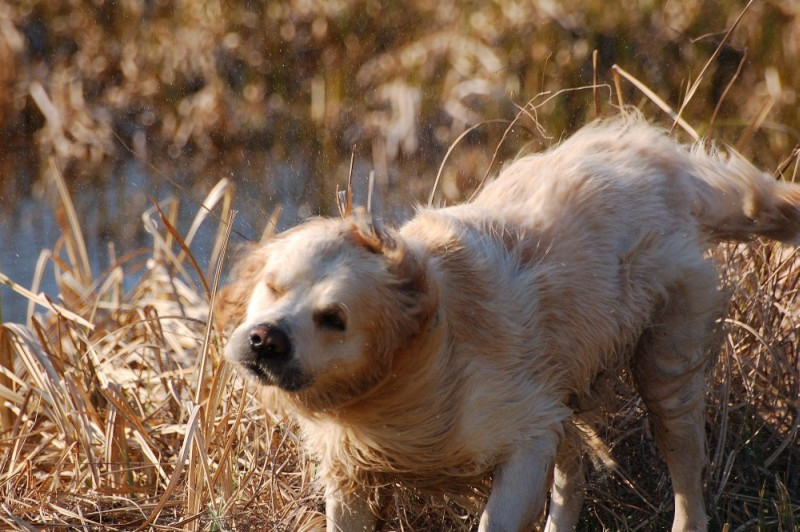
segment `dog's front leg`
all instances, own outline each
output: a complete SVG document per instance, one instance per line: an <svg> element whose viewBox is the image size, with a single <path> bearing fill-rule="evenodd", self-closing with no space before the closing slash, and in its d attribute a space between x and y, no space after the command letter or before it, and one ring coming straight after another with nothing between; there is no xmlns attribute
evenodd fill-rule
<svg viewBox="0 0 800 532"><path fill-rule="evenodd" d="M499 466L495 473L491 494L486 507L480 519L479 532L509 532L529 529L543 510L553 473L558 438L554 434L553 438L542 438L518 450Z"/></svg>
<svg viewBox="0 0 800 532"><path fill-rule="evenodd" d="M350 493L336 487L331 486L326 489L326 532L370 532L376 530L377 518L370 509L367 494L362 492Z"/></svg>

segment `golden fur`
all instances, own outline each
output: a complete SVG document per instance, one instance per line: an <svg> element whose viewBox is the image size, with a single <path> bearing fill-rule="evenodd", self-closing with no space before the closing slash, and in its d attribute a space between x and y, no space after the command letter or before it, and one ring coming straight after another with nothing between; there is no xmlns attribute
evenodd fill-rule
<svg viewBox="0 0 800 532"><path fill-rule="evenodd" d="M307 445L320 462L320 478L327 490L328 530L354 530L375 527L367 502L378 488L398 481L429 490L463 493L494 472L492 492L481 519L481 530L509 530L529 527L540 513L552 486L548 530L571 529L577 521L584 482L575 428L565 427L572 416L604 399L594 388L600 376L628 365L653 418L656 436L670 471L676 496L674 530L706 529L701 473L705 458L703 403L705 351L725 307L716 272L704 252L720 240L764 236L793 242L800 231L800 186L775 181L735 154L724 155L703 147L685 148L636 117L594 123L551 150L514 161L468 205L421 210L397 232L379 227L363 212L342 220L312 220L246 252L222 298L221 312L237 325L225 356L270 389L277 401L297 416ZM253 347L256 327L287 340L278 351Z"/></svg>

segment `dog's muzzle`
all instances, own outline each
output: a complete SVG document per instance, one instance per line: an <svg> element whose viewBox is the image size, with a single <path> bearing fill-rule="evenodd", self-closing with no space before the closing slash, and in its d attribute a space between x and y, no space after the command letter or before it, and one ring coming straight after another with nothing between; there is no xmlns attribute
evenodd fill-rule
<svg viewBox="0 0 800 532"><path fill-rule="evenodd" d="M253 326L243 327L234 332L226 348L225 355L228 360L239 365L249 374L265 385L274 385L288 391L297 391L308 385L311 380L302 370L294 356L294 348L288 332L282 325L271 323L261 323Z"/></svg>

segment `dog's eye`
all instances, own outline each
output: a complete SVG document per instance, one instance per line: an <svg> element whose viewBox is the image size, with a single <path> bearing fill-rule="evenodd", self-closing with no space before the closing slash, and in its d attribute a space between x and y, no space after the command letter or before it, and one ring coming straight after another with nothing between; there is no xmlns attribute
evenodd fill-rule
<svg viewBox="0 0 800 532"><path fill-rule="evenodd" d="M333 306L328 308L315 312L314 316L314 320L318 327L336 331L346 331L346 319L344 311L340 306Z"/></svg>
<svg viewBox="0 0 800 532"><path fill-rule="evenodd" d="M266 285L268 290L272 296L277 297L281 294L281 290L275 285L271 283L267 283Z"/></svg>

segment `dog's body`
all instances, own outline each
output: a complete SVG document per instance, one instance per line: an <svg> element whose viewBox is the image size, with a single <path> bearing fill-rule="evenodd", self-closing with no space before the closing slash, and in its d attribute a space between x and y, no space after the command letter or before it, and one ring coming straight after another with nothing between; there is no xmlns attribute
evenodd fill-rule
<svg viewBox="0 0 800 532"><path fill-rule="evenodd" d="M312 220L251 251L240 264L226 298L230 303L249 299L245 319L232 336L225 355L275 391L280 401L297 414L307 444L320 461L320 476L326 487L329 530L374 529L375 520L366 503L373 489L395 482L450 492L464 491L493 471L493 488L481 520L481 530L516 530L533 525L552 489L548 530L571 529L580 511L583 473L573 431L564 429L574 412L597 401L593 388L600 374L628 366L652 415L658 442L670 471L676 496L674 530L702 530L707 527L701 488L705 451L703 390L706 347L725 308L716 272L704 254L716 241L761 235L791 242L800 231L800 187L775 181L741 159L685 149L636 118L592 124L553 150L514 161L469 204L421 211L396 234L374 227L364 214L342 220Z"/></svg>

